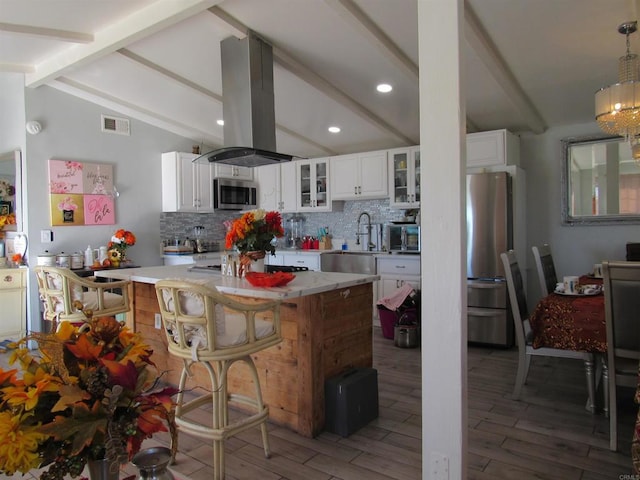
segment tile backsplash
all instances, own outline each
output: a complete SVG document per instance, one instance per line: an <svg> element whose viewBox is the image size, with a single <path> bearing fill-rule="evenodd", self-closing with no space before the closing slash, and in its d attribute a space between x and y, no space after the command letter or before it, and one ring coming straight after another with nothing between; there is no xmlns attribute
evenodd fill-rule
<svg viewBox="0 0 640 480"><path fill-rule="evenodd" d="M328 226L333 239L333 248L339 248L344 238L351 245L355 244L357 223L358 216L363 212L367 212L371 217L372 223L388 223L395 221L402 220L405 214L405 210L391 208L388 200L370 200L342 202L343 208L339 211L295 214L303 219L302 235L316 235L318 229ZM203 214L195 213L160 213L160 228L162 240L172 241L176 238L183 240L187 238L194 239L194 226L200 225L204 227L204 240L211 242L219 242L220 248L224 248L224 238L226 231L223 222L238 217L240 212L232 211L218 211L214 213ZM291 218L294 214L283 214L283 221ZM335 206L342 205L336 201Z"/></svg>

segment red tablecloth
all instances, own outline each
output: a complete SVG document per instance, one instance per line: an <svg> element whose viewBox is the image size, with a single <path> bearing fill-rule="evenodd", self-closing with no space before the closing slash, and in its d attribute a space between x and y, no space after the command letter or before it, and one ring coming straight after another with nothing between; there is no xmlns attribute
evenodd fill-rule
<svg viewBox="0 0 640 480"><path fill-rule="evenodd" d="M607 352L604 304L604 297L603 293L593 296L566 296L553 293L540 300L529 318L534 337L533 342L533 348L548 347L578 351L593 352ZM582 277L579 283L602 284L602 280Z"/></svg>

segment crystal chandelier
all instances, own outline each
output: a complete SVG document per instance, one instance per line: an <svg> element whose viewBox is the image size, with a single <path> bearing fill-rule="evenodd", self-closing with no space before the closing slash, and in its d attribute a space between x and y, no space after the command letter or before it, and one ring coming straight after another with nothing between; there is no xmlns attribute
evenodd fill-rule
<svg viewBox="0 0 640 480"><path fill-rule="evenodd" d="M629 36L637 30L637 21L622 23L618 28L618 32L626 36L626 55L619 58L618 77L619 83L602 88L595 93L595 103L596 119L601 129L608 133L623 136L630 144L633 157L636 161L640 161L640 93L639 62L638 55L630 53L630 45Z"/></svg>

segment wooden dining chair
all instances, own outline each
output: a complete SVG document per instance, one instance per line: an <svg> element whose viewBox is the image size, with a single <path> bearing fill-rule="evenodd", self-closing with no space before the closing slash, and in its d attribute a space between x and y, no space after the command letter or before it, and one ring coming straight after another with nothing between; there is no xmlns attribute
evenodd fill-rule
<svg viewBox="0 0 640 480"><path fill-rule="evenodd" d="M547 243L539 247L534 245L532 248L533 254L537 270L540 286L542 296L546 296L555 291L554 290L558 281L554 263L550 247Z"/></svg>
<svg viewBox="0 0 640 480"><path fill-rule="evenodd" d="M637 388L638 384L638 371L640 359L640 262L622 262L602 261L605 302L606 333L607 341L606 372L608 383L608 401L610 428L610 450L617 451L617 386ZM633 435L630 428L629 439Z"/></svg>
<svg viewBox="0 0 640 480"><path fill-rule="evenodd" d="M589 405L594 405L595 393L595 387L594 354L570 350L550 348L533 348L533 333L528 318L529 314L526 299L523 280L515 252L511 250L500 255L503 263L514 324L515 335L518 348L518 366L513 395L513 399L519 399L523 386L526 382L532 356L540 356L579 359L584 361L589 399Z"/></svg>

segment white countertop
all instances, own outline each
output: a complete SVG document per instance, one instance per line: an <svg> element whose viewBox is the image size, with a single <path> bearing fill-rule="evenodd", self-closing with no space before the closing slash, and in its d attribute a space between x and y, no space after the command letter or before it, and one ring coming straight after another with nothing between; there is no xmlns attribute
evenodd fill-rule
<svg viewBox="0 0 640 480"><path fill-rule="evenodd" d="M253 286L243 278L224 276L217 272L190 271L191 265L178 265L174 266L162 266L104 270L96 271L95 276L100 277L154 284L158 281L164 279L210 279L209 285L216 288L223 293L250 297L270 299L279 299L300 297L352 286L374 282L380 278L378 275L367 275L344 273L305 271L295 272L295 278L286 286L269 288Z"/></svg>

